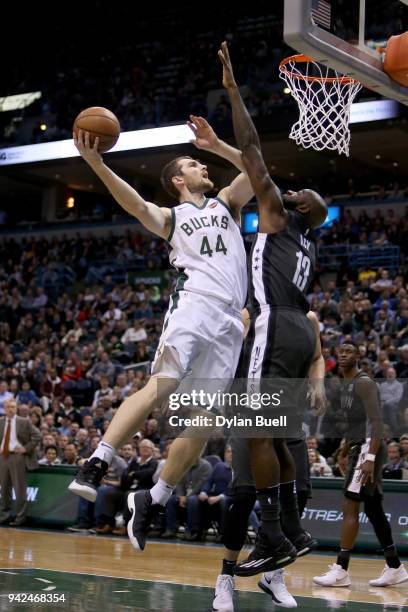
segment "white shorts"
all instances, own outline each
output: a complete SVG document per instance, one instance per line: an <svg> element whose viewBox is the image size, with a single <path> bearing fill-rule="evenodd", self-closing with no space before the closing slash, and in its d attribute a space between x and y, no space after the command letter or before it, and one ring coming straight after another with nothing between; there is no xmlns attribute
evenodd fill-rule
<svg viewBox="0 0 408 612"><path fill-rule="evenodd" d="M215 379L230 380L234 377L238 362L243 340L243 326L241 319L240 312L217 299L186 291L180 291L177 303L173 299L166 315L162 333L151 370L152 376L175 378L179 380L188 378L196 379Z"/></svg>

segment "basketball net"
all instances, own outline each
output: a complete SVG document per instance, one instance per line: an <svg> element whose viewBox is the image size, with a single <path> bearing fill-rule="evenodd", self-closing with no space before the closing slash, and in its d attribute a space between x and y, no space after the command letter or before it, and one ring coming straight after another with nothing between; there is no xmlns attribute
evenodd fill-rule
<svg viewBox="0 0 408 612"><path fill-rule="evenodd" d="M309 57L302 55L294 55L283 60L280 65L280 76L285 82L299 106L299 119L292 127L289 137L305 148L313 148L319 151L325 149L334 150L349 156L350 134L349 126L351 105L356 95L362 86L359 82L340 74L326 66L322 66Z"/></svg>

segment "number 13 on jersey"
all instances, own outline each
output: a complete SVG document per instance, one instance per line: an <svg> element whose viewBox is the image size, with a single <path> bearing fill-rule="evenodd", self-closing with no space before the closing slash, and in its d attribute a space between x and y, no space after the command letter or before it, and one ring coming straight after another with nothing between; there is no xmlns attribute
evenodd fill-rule
<svg viewBox="0 0 408 612"><path fill-rule="evenodd" d="M311 265L310 258L301 251L296 252L297 261L297 265L295 273L292 282L302 291L304 290L308 281L310 270Z"/></svg>

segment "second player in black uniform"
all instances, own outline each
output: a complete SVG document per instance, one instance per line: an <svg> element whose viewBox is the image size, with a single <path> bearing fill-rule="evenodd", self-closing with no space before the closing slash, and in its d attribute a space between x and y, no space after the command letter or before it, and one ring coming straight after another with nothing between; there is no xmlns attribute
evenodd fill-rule
<svg viewBox="0 0 408 612"><path fill-rule="evenodd" d="M340 548L336 563L329 566L329 572L313 578L314 584L327 587L347 587L352 584L348 570L350 557L359 529L359 514L361 502L364 502L364 511L372 525L385 557L386 565L380 577L369 581L370 585L381 587L397 585L408 580L408 573L400 561L393 541L392 532L382 504L382 471L386 454L386 447L382 438L383 432L379 393L377 385L367 374L358 368L359 350L357 346L349 342L345 342L338 348L338 359L343 378L341 397L342 410L346 424L346 445L343 451L348 457L348 464L344 487L343 514Z"/></svg>
<svg viewBox="0 0 408 612"><path fill-rule="evenodd" d="M249 388L253 382L254 389L266 379L306 378L315 350L315 333L311 323L306 316L308 305L305 294L312 279L316 260L316 250L311 231L323 222L327 214L327 208L321 197L311 190L289 192L282 197L279 190L271 178L262 156L259 138L251 118L247 111L234 78L227 46L224 42L218 54L223 64L223 85L227 90L231 103L235 137L242 154L243 161L257 199L259 210L259 231L250 256L250 287L251 323L244 350L242 377L248 378ZM294 561L299 550L310 549L314 543L310 535L303 530L300 524L295 491L295 465L283 439L264 437L249 440L251 466L261 510L262 528L255 548L246 559L235 567L235 574L245 576L279 568Z"/></svg>

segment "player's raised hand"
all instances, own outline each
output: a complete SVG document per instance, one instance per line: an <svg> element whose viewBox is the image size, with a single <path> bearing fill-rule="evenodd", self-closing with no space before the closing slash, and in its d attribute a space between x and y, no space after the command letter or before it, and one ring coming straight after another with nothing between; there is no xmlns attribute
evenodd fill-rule
<svg viewBox="0 0 408 612"><path fill-rule="evenodd" d="M202 149L212 151L216 149L219 143L219 140L215 132L207 121L202 117L190 115L190 119L187 123L193 133L195 138L191 141L198 149Z"/></svg>
<svg viewBox="0 0 408 612"><path fill-rule="evenodd" d="M89 132L79 129L77 133L73 132L73 137L75 146L81 155L90 166L102 163L102 157L98 151L99 139L97 136L92 147L90 140L90 136Z"/></svg>
<svg viewBox="0 0 408 612"><path fill-rule="evenodd" d="M236 88L237 86L234 76L227 43L225 41L221 44L221 48L218 52L218 56L220 59L223 66L223 85L226 89L231 88Z"/></svg>

